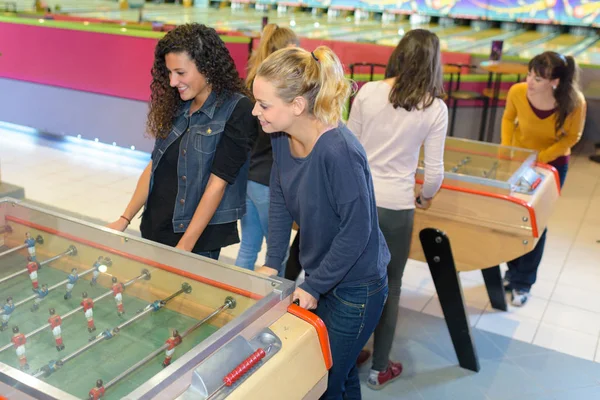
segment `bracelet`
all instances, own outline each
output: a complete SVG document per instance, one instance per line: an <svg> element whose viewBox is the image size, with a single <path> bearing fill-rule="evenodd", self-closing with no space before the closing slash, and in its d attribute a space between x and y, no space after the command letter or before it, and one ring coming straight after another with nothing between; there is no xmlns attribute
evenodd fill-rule
<svg viewBox="0 0 600 400"><path fill-rule="evenodd" d="M124 219L129 223L127 224L131 224L131 220L126 217L123 215L122 215L119 217Z"/></svg>

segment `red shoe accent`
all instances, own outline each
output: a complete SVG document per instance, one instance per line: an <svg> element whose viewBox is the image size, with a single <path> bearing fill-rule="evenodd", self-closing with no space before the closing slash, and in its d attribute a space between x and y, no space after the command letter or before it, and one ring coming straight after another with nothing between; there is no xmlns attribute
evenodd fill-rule
<svg viewBox="0 0 600 400"><path fill-rule="evenodd" d="M383 372L379 372L378 376L376 381L369 377L367 381L367 386L374 390L379 390L383 388L388 384L399 378L403 370L403 367L401 363L397 363L390 361L387 369Z"/></svg>
<svg viewBox="0 0 600 400"><path fill-rule="evenodd" d="M357 359L356 364L357 367L361 367L363 365L368 361L371 356L371 352L369 350L365 349L361 350Z"/></svg>
<svg viewBox="0 0 600 400"><path fill-rule="evenodd" d="M61 346L63 342L62 339L63 338L57 338L56 340L56 344L57 346Z"/></svg>
<svg viewBox="0 0 600 400"><path fill-rule="evenodd" d="M38 289L39 285L38 281L34 281L32 282L34 289Z"/></svg>

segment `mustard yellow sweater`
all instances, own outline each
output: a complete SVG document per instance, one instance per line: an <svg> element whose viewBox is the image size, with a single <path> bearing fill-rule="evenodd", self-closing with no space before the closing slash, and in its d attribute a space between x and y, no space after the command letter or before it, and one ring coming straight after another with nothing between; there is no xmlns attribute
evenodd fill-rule
<svg viewBox="0 0 600 400"><path fill-rule="evenodd" d="M580 139L584 128L586 109L585 99L581 96L580 105L566 118L563 128L557 133L555 128L557 113L545 119L538 118L530 106L526 96L527 88L526 83L519 83L512 86L508 93L505 110L503 115L501 131L501 144L538 151L538 161L545 163L550 162L561 156L570 155L570 150Z"/></svg>

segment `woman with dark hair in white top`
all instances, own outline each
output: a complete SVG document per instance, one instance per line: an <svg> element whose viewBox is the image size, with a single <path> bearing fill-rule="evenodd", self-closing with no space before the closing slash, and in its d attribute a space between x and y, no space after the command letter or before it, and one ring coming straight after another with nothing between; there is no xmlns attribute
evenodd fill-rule
<svg viewBox="0 0 600 400"><path fill-rule="evenodd" d="M418 29L407 32L394 51L388 63L385 80L368 83L361 88L353 104L347 127L356 135L366 151L372 172L380 226L391 253L391 260L388 266L389 296L379 323L374 333L373 364L366 384L371 388L378 390L399 377L402 371L402 364L390 361L389 356L395 333L402 278L410 249L415 206L426 210L442 184L444 173L443 157L448 118L447 107L441 98L443 94L443 82L439 41L435 34L426 30ZM424 146L425 178L419 194L415 197L415 177L421 146ZM371 354L364 349L358 360L359 364L364 363Z"/></svg>

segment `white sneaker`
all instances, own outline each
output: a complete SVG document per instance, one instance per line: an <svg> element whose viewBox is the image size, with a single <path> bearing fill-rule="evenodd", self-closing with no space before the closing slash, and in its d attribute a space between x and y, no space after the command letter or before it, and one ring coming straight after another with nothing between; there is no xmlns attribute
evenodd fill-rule
<svg viewBox="0 0 600 400"><path fill-rule="evenodd" d="M513 306L520 307L524 305L527 301L530 295L528 291L512 289L511 296L512 304Z"/></svg>

